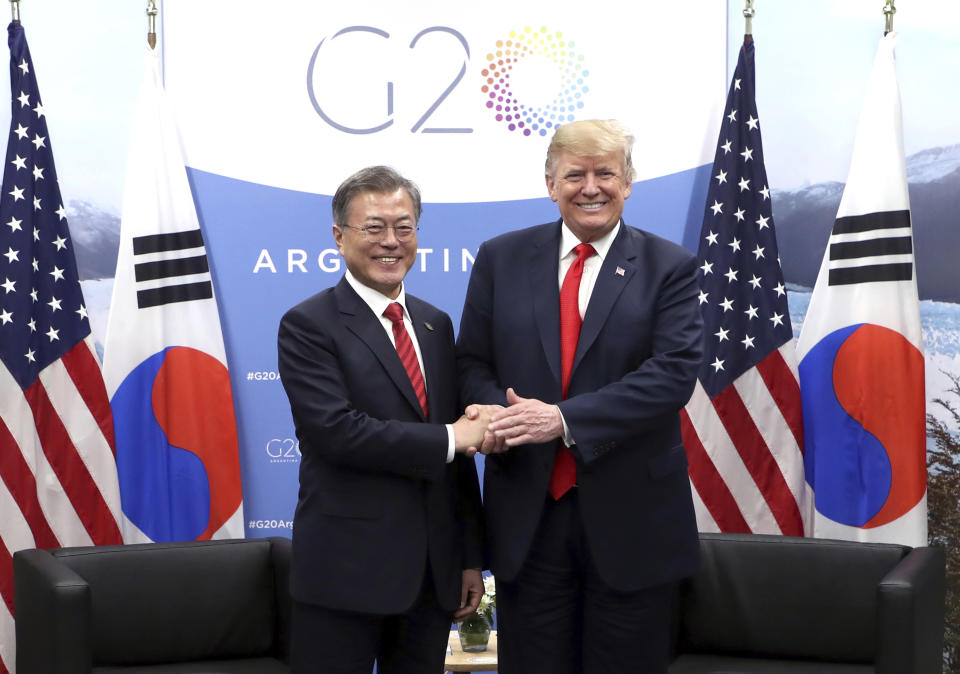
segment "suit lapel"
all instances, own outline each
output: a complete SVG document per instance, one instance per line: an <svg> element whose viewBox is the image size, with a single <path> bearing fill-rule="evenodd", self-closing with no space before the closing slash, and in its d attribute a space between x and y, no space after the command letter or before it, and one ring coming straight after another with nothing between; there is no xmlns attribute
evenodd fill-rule
<svg viewBox="0 0 960 674"><path fill-rule="evenodd" d="M413 387L394 346L387 335L380 321L344 278L338 284L335 289L339 309L345 326L370 348L399 391L423 419L423 413Z"/></svg>
<svg viewBox="0 0 960 674"><path fill-rule="evenodd" d="M429 408L431 412L439 409L438 404L435 398L441 390L441 384L439 376L442 366L439 362L439 351L437 347L437 338L438 334L433 324L428 321L429 317L424 306L415 298L407 294L407 309L410 314L411 320L423 362L423 374L426 386Z"/></svg>
<svg viewBox="0 0 960 674"><path fill-rule="evenodd" d="M635 262L636 254L629 242L627 226L623 223L604 260L597 277L582 325L573 366L574 373L586 351L590 348L604 326L619 296L637 269Z"/></svg>
<svg viewBox="0 0 960 674"><path fill-rule="evenodd" d="M558 280L560 233L560 220L551 228L545 228L545 235L531 246L528 262L530 285L530 295L533 299L533 305L535 319L545 356L559 390L561 379L561 354L559 328L559 284Z"/></svg>

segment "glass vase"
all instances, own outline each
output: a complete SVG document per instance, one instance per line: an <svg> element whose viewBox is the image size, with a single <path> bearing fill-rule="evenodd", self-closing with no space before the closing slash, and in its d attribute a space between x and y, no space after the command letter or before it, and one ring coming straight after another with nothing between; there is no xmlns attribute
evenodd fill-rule
<svg viewBox="0 0 960 674"><path fill-rule="evenodd" d="M491 632L491 626L487 619L476 613L474 613L458 624L458 633L462 651L467 652L481 652L486 650Z"/></svg>

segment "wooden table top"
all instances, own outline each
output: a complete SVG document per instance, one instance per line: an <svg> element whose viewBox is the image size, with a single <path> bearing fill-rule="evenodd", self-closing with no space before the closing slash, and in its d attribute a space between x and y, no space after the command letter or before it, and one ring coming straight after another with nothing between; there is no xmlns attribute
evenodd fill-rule
<svg viewBox="0 0 960 674"><path fill-rule="evenodd" d="M461 650L458 632L452 629L449 635L448 642L452 654L447 654L445 662L445 669L449 672L480 672L497 670L497 631L492 629L486 652L466 653Z"/></svg>

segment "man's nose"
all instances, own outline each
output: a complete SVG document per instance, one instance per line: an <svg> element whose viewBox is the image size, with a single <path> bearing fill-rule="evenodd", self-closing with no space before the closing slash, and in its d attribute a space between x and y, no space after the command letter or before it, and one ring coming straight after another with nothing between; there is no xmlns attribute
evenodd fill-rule
<svg viewBox="0 0 960 674"><path fill-rule="evenodd" d="M592 173L587 173L584 178L582 189L583 192L587 194L595 194L599 191L598 182L595 175Z"/></svg>
<svg viewBox="0 0 960 674"><path fill-rule="evenodd" d="M386 226L383 236L380 242L381 245L389 247L393 247L399 244L399 241L396 236L396 232L395 228L391 226Z"/></svg>

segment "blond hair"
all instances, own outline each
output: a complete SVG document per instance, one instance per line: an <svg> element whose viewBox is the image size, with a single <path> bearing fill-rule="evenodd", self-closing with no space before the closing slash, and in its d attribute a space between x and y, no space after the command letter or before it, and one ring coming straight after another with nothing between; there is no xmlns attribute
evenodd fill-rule
<svg viewBox="0 0 960 674"><path fill-rule="evenodd" d="M545 169L547 175L553 177L560 154L567 153L583 157L591 157L614 153L621 153L622 160L623 178L625 182L632 183L635 175L632 159L632 148L636 138L617 120L579 120L557 127L548 148Z"/></svg>

